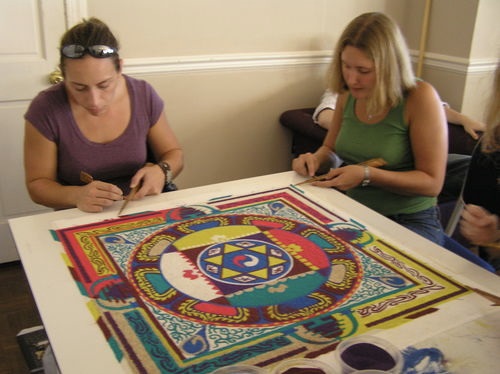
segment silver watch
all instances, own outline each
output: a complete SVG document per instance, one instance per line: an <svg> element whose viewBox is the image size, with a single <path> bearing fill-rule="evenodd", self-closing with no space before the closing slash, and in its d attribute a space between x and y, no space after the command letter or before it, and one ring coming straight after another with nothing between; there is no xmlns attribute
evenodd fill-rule
<svg viewBox="0 0 500 374"><path fill-rule="evenodd" d="M370 177L370 170L368 166L364 166L364 177L361 184L362 187L366 187L369 186L371 182Z"/></svg>
<svg viewBox="0 0 500 374"><path fill-rule="evenodd" d="M160 167L164 173L165 177L165 185L166 185L171 183L173 178L172 171L169 164L167 162L161 161L156 164Z"/></svg>

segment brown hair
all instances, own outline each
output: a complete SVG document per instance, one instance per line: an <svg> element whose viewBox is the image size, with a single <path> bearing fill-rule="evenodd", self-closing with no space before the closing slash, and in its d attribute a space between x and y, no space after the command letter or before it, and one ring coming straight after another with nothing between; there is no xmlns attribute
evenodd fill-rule
<svg viewBox="0 0 500 374"><path fill-rule="evenodd" d="M357 48L366 54L374 63L376 75L376 84L372 95L367 101L367 109L372 113L376 113L389 106L396 106L403 98L406 93L415 86L415 77L412 69L409 52L403 36L397 24L385 14L376 12L362 14L351 21L344 30L335 47L329 73L330 87L333 92L343 92L347 90L347 85L343 77L341 55L346 46L351 46Z"/></svg>
<svg viewBox="0 0 500 374"><path fill-rule="evenodd" d="M113 48L119 51L119 43L117 39L106 24L97 18L92 17L87 20L84 19L81 23L77 24L65 32L60 41L60 50L65 46L73 44L78 44L87 47L95 45L105 45ZM119 54L111 56L118 72L119 68L120 70ZM64 62L66 58L60 52L60 69L64 74Z"/></svg>

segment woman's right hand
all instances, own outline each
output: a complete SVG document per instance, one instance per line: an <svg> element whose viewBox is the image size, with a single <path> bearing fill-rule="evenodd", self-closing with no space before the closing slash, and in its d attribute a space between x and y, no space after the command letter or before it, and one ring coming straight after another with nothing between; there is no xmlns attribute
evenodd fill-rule
<svg viewBox="0 0 500 374"><path fill-rule="evenodd" d="M317 158L314 154L308 152L300 155L292 161L292 169L300 175L305 176L313 177L319 168L320 164Z"/></svg>
<svg viewBox="0 0 500 374"><path fill-rule="evenodd" d="M84 186L80 187L76 199L76 206L82 211L91 213L100 212L106 207L111 206L116 201L123 200L123 193L120 188L112 184L100 181L94 181Z"/></svg>

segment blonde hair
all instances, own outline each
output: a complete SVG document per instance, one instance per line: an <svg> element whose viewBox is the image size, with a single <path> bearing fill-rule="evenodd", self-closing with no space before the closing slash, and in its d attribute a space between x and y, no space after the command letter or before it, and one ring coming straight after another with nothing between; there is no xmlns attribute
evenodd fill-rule
<svg viewBox="0 0 500 374"><path fill-rule="evenodd" d="M385 14L376 12L362 14L352 20L344 30L335 47L329 73L330 89L334 92L345 92L348 88L342 73L342 66L341 55L346 46L351 46L357 48L366 54L374 63L376 78L376 84L372 94L367 101L367 110L371 113L377 113L389 106L394 107L403 99L407 92L415 86L415 78L411 64L409 52L404 38L397 24Z"/></svg>
<svg viewBox="0 0 500 374"><path fill-rule="evenodd" d="M493 83L493 90L488 108L486 119L487 126L482 140L482 150L487 153L500 151L500 63L497 66Z"/></svg>

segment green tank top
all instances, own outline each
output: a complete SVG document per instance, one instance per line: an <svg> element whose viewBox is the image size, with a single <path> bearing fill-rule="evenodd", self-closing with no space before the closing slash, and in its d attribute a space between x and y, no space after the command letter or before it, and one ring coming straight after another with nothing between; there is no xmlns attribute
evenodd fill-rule
<svg viewBox="0 0 500 374"><path fill-rule="evenodd" d="M373 158L382 157L387 163L384 169L395 171L405 171L414 169L414 162L409 135L408 126L404 118L405 100L391 110L383 120L374 124L367 124L359 120L355 114L355 99L349 94L344 111L342 125L335 144L336 153L348 164L355 164ZM373 186L363 187L359 186L347 191L347 195L374 210L384 215L389 215L409 213L414 213L434 206L437 201L435 197L401 195L384 189Z"/></svg>

